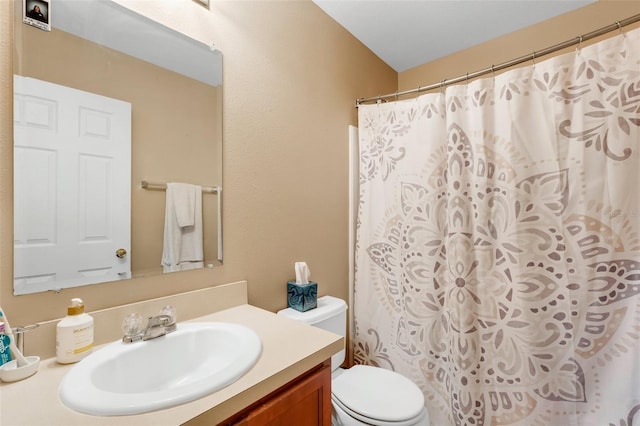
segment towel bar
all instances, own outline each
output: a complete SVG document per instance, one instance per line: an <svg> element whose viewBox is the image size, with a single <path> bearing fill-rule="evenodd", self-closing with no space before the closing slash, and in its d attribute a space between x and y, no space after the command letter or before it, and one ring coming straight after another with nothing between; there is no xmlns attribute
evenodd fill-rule
<svg viewBox="0 0 640 426"><path fill-rule="evenodd" d="M158 190L166 190L167 186L166 183L155 183L144 180L141 181L141 186L143 189ZM207 193L218 193L221 187L215 186L211 187L203 186L202 188L202 192Z"/></svg>

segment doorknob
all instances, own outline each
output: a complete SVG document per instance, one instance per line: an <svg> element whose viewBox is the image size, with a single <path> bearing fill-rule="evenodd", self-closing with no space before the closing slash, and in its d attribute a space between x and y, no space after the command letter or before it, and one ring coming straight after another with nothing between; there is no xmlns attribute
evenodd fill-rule
<svg viewBox="0 0 640 426"><path fill-rule="evenodd" d="M127 254L127 253L126 249L122 248L118 249L117 249L115 253L118 258L124 258Z"/></svg>

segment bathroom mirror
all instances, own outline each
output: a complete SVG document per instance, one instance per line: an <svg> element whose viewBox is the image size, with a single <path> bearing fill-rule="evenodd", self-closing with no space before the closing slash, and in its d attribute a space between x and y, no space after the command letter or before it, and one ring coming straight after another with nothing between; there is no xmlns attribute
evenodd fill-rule
<svg viewBox="0 0 640 426"><path fill-rule="evenodd" d="M222 54L215 49L136 13L110 0L15 0L14 99L14 294L24 294L166 273L161 264L164 240L166 183L179 182L202 186L202 227L204 259L198 267L214 267L222 263L221 224L222 164ZM35 4L49 14L50 32L23 22L24 8L32 9ZM143 189L143 180L151 184Z"/></svg>

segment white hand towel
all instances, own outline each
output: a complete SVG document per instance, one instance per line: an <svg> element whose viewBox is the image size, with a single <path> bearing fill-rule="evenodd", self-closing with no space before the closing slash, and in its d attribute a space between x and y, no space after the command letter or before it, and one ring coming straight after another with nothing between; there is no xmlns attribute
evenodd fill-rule
<svg viewBox="0 0 640 426"><path fill-rule="evenodd" d="M175 216L179 227L193 226L195 224L196 194L197 189L195 185L183 183L169 183L167 186L167 198L171 197L175 211Z"/></svg>
<svg viewBox="0 0 640 426"><path fill-rule="evenodd" d="M202 186L180 183L168 183L166 194L164 238L162 264L164 272L173 272L204 267L203 244L202 209Z"/></svg>

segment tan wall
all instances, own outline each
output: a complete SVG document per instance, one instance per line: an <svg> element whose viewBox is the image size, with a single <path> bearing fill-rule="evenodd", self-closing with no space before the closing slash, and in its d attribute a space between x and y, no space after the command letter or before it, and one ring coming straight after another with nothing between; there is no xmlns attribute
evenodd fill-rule
<svg viewBox="0 0 640 426"><path fill-rule="evenodd" d="M348 265L347 180L347 125L356 123L357 110L352 106L356 98L379 93L390 93L440 81L524 55L640 12L640 1L603 1L431 63L397 74L309 1L212 1L211 14L194 2L166 2L152 17L201 41L215 44L224 54L223 132L224 184L223 220L224 224L224 266L211 270L193 271L67 290L59 294L48 293L14 297L12 293L12 156L11 81L12 23L8 17L12 12L10 2L0 1L0 257L0 303L16 325L60 317L70 297L83 297L89 311L239 280L248 280L249 302L271 311L286 306L285 282L293 277L293 262L303 260L310 264L313 279L319 282L319 293L347 298Z"/></svg>
<svg viewBox="0 0 640 426"><path fill-rule="evenodd" d="M521 57L587 33L640 13L640 0L601 0L600 1L509 34L400 73L398 77L398 91L407 90L440 82L445 79L452 79ZM556 54L574 51L574 46ZM586 45L598 41L600 38L583 44ZM614 32L603 37L610 37L618 33ZM636 23L627 29L638 27Z"/></svg>
<svg viewBox="0 0 640 426"><path fill-rule="evenodd" d="M348 124L356 124L355 99L369 93L396 91L397 74L310 1L212 1L211 14L191 0L179 2L139 2L131 7L153 6L152 17L207 43L213 42L224 53L223 128L223 176L224 266L210 270L191 271L66 290L58 293L12 296L12 107L9 101L12 97L12 9L9 1L0 1L0 223L0 303L15 326L63 316L69 298L82 296L89 311L240 280L248 280L250 303L269 310L286 307L286 281L292 278L294 261L308 261L314 281L319 282L319 293L347 298L348 274L348 162Z"/></svg>

